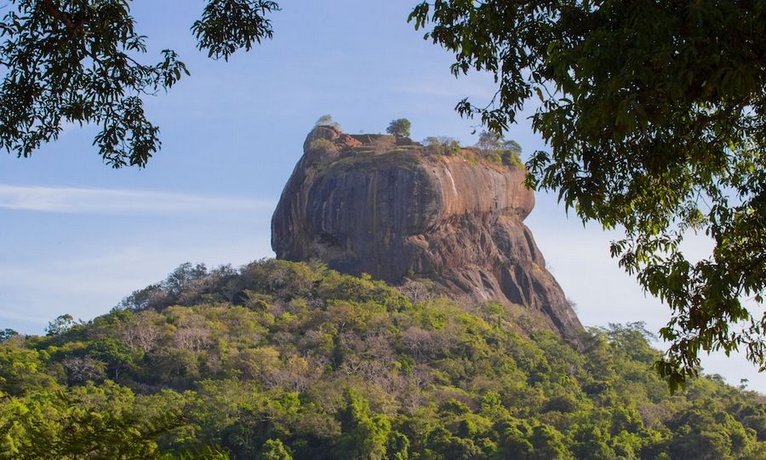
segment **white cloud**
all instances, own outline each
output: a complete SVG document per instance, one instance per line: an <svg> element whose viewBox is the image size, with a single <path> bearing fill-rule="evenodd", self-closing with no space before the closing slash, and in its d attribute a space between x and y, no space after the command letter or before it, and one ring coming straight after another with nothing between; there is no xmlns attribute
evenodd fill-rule
<svg viewBox="0 0 766 460"><path fill-rule="evenodd" d="M194 213L217 211L247 211L272 209L276 205L272 201L242 198L238 197L208 196L168 192L98 188L20 186L0 184L0 208L31 211L78 214L110 214L114 215L131 214Z"/></svg>

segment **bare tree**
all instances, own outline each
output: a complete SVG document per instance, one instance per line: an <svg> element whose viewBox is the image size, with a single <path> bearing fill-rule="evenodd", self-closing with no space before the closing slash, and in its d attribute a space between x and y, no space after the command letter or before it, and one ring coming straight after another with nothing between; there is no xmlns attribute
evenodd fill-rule
<svg viewBox="0 0 766 460"><path fill-rule="evenodd" d="M154 349L161 335L161 329L155 325L155 320L159 315L153 311L145 311L134 315L127 321L121 324L118 330L119 338L125 345L134 350L139 350L146 353Z"/></svg>
<svg viewBox="0 0 766 460"><path fill-rule="evenodd" d="M102 381L105 377L106 363L86 356L87 357L70 357L63 360L62 363L67 373L67 377L69 385L82 385L90 381Z"/></svg>

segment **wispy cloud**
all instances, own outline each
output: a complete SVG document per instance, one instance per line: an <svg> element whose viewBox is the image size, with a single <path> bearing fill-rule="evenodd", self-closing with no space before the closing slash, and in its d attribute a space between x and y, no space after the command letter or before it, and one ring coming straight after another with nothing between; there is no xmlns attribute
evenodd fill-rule
<svg viewBox="0 0 766 460"><path fill-rule="evenodd" d="M0 260L0 329L10 327L21 332L40 333L48 322L60 314L68 313L86 320L105 313L131 292L163 279L181 262L205 263L211 268L228 263L236 267L256 259L272 255L268 242L268 232L247 229L240 226L224 225L221 237L214 240L203 240L196 234L189 235L174 228L175 236L162 233L149 237L141 231L131 233L121 245L105 245L103 241L94 238L90 247L54 248L42 260Z"/></svg>
<svg viewBox="0 0 766 460"><path fill-rule="evenodd" d="M41 326L39 331L34 331L39 334L42 330L42 326L54 318L52 317L47 317L40 315L32 314L22 311L14 310L4 305L0 306L0 319L3 323L0 327L2 329L8 327L8 321L14 321L14 322ZM12 329L18 328L17 324L12 324Z"/></svg>
<svg viewBox="0 0 766 460"><path fill-rule="evenodd" d="M49 187L5 185L0 184L0 208L31 211L79 214L138 214L191 213L218 211L251 211L272 209L275 205L274 201L243 198L239 197L211 196L166 192L100 188Z"/></svg>

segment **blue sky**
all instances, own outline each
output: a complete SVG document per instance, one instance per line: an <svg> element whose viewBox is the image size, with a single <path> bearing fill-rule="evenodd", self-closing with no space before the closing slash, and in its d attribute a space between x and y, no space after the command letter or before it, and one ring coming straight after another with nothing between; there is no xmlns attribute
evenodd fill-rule
<svg viewBox="0 0 766 460"><path fill-rule="evenodd" d="M460 119L453 107L463 96L486 102L494 90L488 75L455 78L449 73L450 54L426 41L405 20L415 1L362 2L349 0L282 2L283 11L273 15L274 39L224 62L212 61L195 49L189 27L199 15L204 2L187 0L133 1L133 13L151 48L147 60L156 60L160 49L171 48L179 52L192 74L167 93L145 100L150 117L161 127L162 148L145 169L113 170L103 164L92 144L93 128L67 127L59 141L45 146L26 160L0 154L0 218L4 232L0 244L0 328L10 327L26 333L40 333L49 321L64 312L85 320L106 312L128 293L160 279L183 261L239 265L270 255L270 218L283 186L300 156L304 137L319 117L329 112L349 133L382 132L392 118L407 117L412 121L413 139L446 134L468 145L476 143L475 121ZM556 204L555 197L538 194L536 209L527 220L550 267L588 327L618 322L643 321L655 332L667 321L669 313L656 299L648 298L608 255L609 241L620 235L586 227ZM748 377L750 387L766 393L766 379L741 357L712 356L704 361L705 370L721 374L734 384ZM507 134L528 152L546 147L524 120ZM704 240L693 240L689 249L702 254L707 248Z"/></svg>

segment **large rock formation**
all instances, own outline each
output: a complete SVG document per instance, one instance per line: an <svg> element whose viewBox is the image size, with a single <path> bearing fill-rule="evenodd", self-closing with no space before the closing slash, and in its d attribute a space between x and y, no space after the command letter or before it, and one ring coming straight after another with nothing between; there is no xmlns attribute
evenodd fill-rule
<svg viewBox="0 0 766 460"><path fill-rule="evenodd" d="M552 328L566 338L575 340L582 328L559 285L545 267L545 263L530 231L522 222L534 206L534 194L524 186L524 170L484 160L474 149L464 149L457 155L432 154L424 147L404 139L381 135L347 135L332 127L319 126L309 134L304 145L304 154L286 185L272 220L272 246L278 258L297 261L318 258L339 271L354 274L366 273L394 284L413 277L428 278L452 293L465 295L476 300L491 300L522 305L542 313Z"/></svg>

